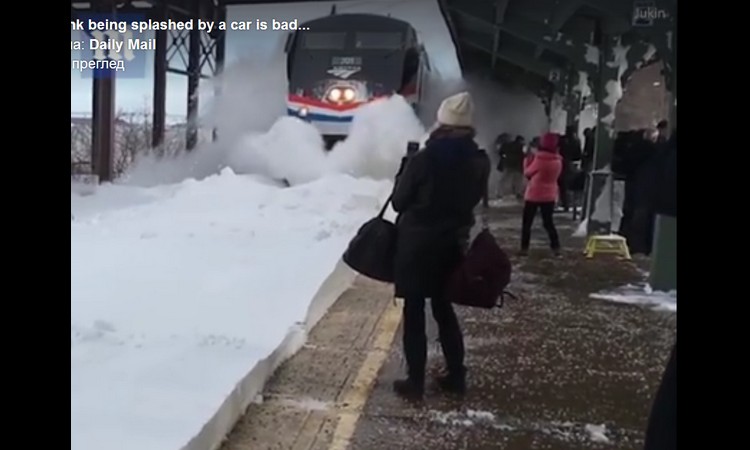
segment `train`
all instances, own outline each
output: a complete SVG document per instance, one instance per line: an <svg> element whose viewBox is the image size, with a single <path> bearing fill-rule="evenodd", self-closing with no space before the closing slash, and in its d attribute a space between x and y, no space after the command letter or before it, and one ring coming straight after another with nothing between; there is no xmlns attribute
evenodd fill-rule
<svg viewBox="0 0 750 450"><path fill-rule="evenodd" d="M285 44L287 78L288 82L287 114L311 123L320 131L328 150L349 134L353 117L357 110L367 103L396 94L403 96L417 112L423 97L423 82L430 67L426 52L414 27L405 21L387 16L372 14L337 14L334 7L329 15L302 23L297 30L290 33Z"/></svg>

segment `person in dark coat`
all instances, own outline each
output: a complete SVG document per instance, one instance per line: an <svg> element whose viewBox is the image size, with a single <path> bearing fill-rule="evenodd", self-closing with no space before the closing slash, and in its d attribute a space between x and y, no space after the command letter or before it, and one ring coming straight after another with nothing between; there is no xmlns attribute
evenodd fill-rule
<svg viewBox="0 0 750 450"><path fill-rule="evenodd" d="M664 372L653 402L646 431L644 450L676 450L677 418L677 401L676 364L676 341L672 349Z"/></svg>
<svg viewBox="0 0 750 450"><path fill-rule="evenodd" d="M665 148L665 144L655 143L656 135L652 130L646 130L643 137L633 146L632 151L639 155L640 160L635 167L633 197L633 212L632 219L628 221L627 230L624 234L632 254L650 255L652 250L656 215L656 200L659 190L658 184L662 163L662 158Z"/></svg>
<svg viewBox="0 0 750 450"><path fill-rule="evenodd" d="M620 131L614 142L612 168L616 178L625 181L624 192L623 215L618 233L626 237L630 235L632 222L636 208L636 195L639 191L636 185L638 171L641 167L653 154L653 147L647 138L649 134L648 130Z"/></svg>
<svg viewBox="0 0 750 450"><path fill-rule="evenodd" d="M584 131L584 144L582 158L582 168L584 172L589 173L593 168L593 164L595 149L595 137L596 127L591 128L586 128Z"/></svg>
<svg viewBox="0 0 750 450"><path fill-rule="evenodd" d="M438 110L437 117L439 126L432 132L423 149L409 158L395 184L392 199L392 206L399 215L396 223L398 236L395 263L395 296L404 299L403 347L408 368L408 378L394 382L394 389L398 395L408 398L421 398L424 392L427 346L424 310L426 299L430 299L432 312L439 329L439 337L447 365L447 374L438 379L438 386L449 392L463 393L466 388L466 370L464 366L464 343L457 317L450 302L443 300L444 287L450 274L461 261L462 253L468 246L469 233L474 223L474 209L486 194L490 163L487 153L479 149L474 139L475 132L472 126L473 103L469 94L465 92L446 98Z"/></svg>
<svg viewBox="0 0 750 450"><path fill-rule="evenodd" d="M509 133L505 132L497 136L494 142L494 150L496 154L499 158L501 154L501 150L503 146L511 141L511 137ZM502 167L498 164L497 170L502 171Z"/></svg>
<svg viewBox="0 0 750 450"><path fill-rule="evenodd" d="M501 149L501 158L500 163L503 169L502 172L500 197L507 195L512 195L518 200L522 200L525 186L525 180L523 174L523 166L525 141L524 137L519 135L515 140L504 145Z"/></svg>
<svg viewBox="0 0 750 450"><path fill-rule="evenodd" d="M677 180L677 144L676 129L675 127L669 140L660 154L661 164L658 177L659 181L656 209L656 213L676 218L677 206L677 194L676 190Z"/></svg>
<svg viewBox="0 0 750 450"><path fill-rule="evenodd" d="M657 125L657 134L656 141L659 143L665 143L670 139L669 132L669 126L667 120L661 120Z"/></svg>
<svg viewBox="0 0 750 450"><path fill-rule="evenodd" d="M581 161L582 157L582 150L575 126L568 126L564 135L560 139L560 154L562 158L562 171L558 181L559 193L559 203L563 210L567 212L570 206L569 186L572 179L575 174L575 163Z"/></svg>
<svg viewBox="0 0 750 450"><path fill-rule="evenodd" d="M677 418L676 345L676 340L672 349L659 387L653 401L646 432L644 450L676 450ZM665 149L660 155L660 164L656 205L656 213L676 218L677 206L677 194L676 190L677 180L677 154L676 129L674 129Z"/></svg>

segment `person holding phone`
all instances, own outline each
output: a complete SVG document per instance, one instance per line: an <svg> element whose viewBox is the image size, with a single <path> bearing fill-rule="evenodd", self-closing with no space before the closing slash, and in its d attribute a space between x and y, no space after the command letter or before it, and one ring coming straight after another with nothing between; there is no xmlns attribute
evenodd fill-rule
<svg viewBox="0 0 750 450"><path fill-rule="evenodd" d="M474 139L476 134L473 124L473 102L469 93L463 92L447 98L442 103L437 114L437 126L431 132L423 148L407 158L396 180L392 197L392 206L399 215L396 221L397 233L395 264L395 296L404 299L403 346L408 369L407 378L395 382L393 386L397 395L411 399L421 399L424 391L427 350L425 315L426 300L430 299L431 310L439 328L439 336L446 363L446 374L438 378L438 387L452 393L463 393L466 388L466 370L464 366L464 346L462 332L452 304L443 298L444 287L451 272L460 262L475 220L474 211L487 192L487 181L491 166L487 153L479 148Z"/></svg>

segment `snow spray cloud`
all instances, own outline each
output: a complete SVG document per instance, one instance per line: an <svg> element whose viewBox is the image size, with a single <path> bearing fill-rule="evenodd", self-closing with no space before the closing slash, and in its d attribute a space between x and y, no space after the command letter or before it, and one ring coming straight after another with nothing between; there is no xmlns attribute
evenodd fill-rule
<svg viewBox="0 0 750 450"><path fill-rule="evenodd" d="M397 171L409 141L419 141L425 130L412 108L403 97L397 95L385 100L376 101L365 106L355 115L348 138L337 144L329 155L329 164L334 172L348 174L355 177L367 177L377 179L392 179Z"/></svg>
<svg viewBox="0 0 750 450"><path fill-rule="evenodd" d="M447 97L462 91L470 91L475 104L474 125L477 130L477 141L483 148L490 150L497 135L503 132L507 132L513 135L523 135L528 140L548 130L548 120L541 100L533 94L523 89L513 89L498 83L468 75L461 80L451 79L445 80L436 75L427 79L424 92L425 96L420 108L420 117L427 128L434 124L437 111L441 102Z"/></svg>
<svg viewBox="0 0 750 450"><path fill-rule="evenodd" d="M234 143L249 132L263 132L268 130L278 118L286 114L286 102L287 83L283 58L276 58L270 61L264 59L262 63L256 60L240 61L227 68L216 81L221 87L221 94L211 105L204 121L218 128L221 139ZM206 88L213 90L213 85Z"/></svg>
<svg viewBox="0 0 750 450"><path fill-rule="evenodd" d="M477 140L490 151L496 135L505 132L515 135L523 135L527 141L547 131L549 124L548 119L545 113L543 104L537 96L523 89L515 89L504 86L498 83L472 76L465 77L468 90L472 93L475 103L475 119L478 135Z"/></svg>
<svg viewBox="0 0 750 450"><path fill-rule="evenodd" d="M187 178L201 179L217 173L224 167L231 151L249 133L265 132L280 117L285 115L285 105L286 79L284 75L283 59L279 58L270 62L239 61L226 68L221 76L212 82L221 85L221 95L211 99L201 120L201 128L207 132L216 126L220 139L214 143L206 143L189 153L181 153L176 156L161 159L149 154L139 158L133 168L122 178L121 182L132 185L149 186L179 182ZM209 97L215 87L213 83L203 85L204 97Z"/></svg>
<svg viewBox="0 0 750 450"><path fill-rule="evenodd" d="M329 152L325 151L321 135L313 125L293 117L284 117L278 120L267 133L248 135L234 148L227 160L228 165L237 173L247 173L262 174L275 179L285 179L292 185L304 183L332 174L346 174L359 178L392 179L398 168L409 140L418 140L425 131L409 105L400 95L389 99L374 102L363 107L355 115L350 133L346 140L340 142Z"/></svg>
<svg viewBox="0 0 750 450"><path fill-rule="evenodd" d="M275 122L268 132L249 134L239 141L228 156L226 163L236 174L261 174L276 179L285 179L291 184L298 184L312 181L323 176L327 173L326 158L323 141L319 131L310 124L295 117L282 117Z"/></svg>

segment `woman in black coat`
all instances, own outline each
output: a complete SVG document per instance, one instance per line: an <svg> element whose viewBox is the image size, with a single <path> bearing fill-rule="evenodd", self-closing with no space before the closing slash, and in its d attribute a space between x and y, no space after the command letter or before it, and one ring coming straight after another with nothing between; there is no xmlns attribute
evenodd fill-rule
<svg viewBox="0 0 750 450"><path fill-rule="evenodd" d="M438 379L439 386L448 391L461 393L465 391L464 345L460 327L451 303L442 299L446 279L460 261L462 253L467 246L470 230L474 223L474 209L486 194L490 167L489 157L474 141L475 132L472 126L473 105L469 93L460 93L444 100L438 112L438 127L432 132L423 149L407 159L395 185L392 200L393 207L399 214L397 223L398 234L395 267L395 295L404 299L403 345L408 369L408 378L394 382L394 389L402 397L421 398L424 391L427 345L424 308L426 299L430 298L432 312L438 326L441 345L447 364L447 375Z"/></svg>
<svg viewBox="0 0 750 450"><path fill-rule="evenodd" d="M677 405L676 362L676 341L672 349L651 409L645 439L644 450L676 450Z"/></svg>

